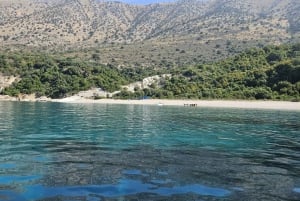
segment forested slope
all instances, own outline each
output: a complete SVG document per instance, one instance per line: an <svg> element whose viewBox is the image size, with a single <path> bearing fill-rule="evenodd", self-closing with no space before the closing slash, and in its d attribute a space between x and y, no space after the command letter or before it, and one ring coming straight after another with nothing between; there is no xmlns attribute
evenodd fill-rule
<svg viewBox="0 0 300 201"><path fill-rule="evenodd" d="M220 62L209 64L200 64L196 66L186 67L184 70L178 69L172 73L176 75L165 82L164 86L159 92L163 96L179 98L180 97L190 98L245 99L299 99L300 89L300 44L268 47L257 49L251 49L232 58L227 59Z"/></svg>
<svg viewBox="0 0 300 201"><path fill-rule="evenodd" d="M10 86L9 88L5 88L1 93L13 96L17 96L19 93L30 94L34 93L38 96L47 96L53 98L61 98L79 91L86 90L94 86L100 87L108 91L118 90L121 85L127 83L125 77L120 74L117 69L87 61L81 61L75 58L59 57L53 55L35 54L16 54L4 54L0 55L0 72L5 75L17 75L21 77L21 81Z"/></svg>
<svg viewBox="0 0 300 201"><path fill-rule="evenodd" d="M219 62L172 68L161 68L157 69L143 68L119 68L108 65L101 65L94 60L82 61L74 57L72 58L63 56L39 54L11 53L6 53L0 54L0 72L5 75L18 75L22 80L5 89L0 93L15 96L22 93L29 94L34 93L38 96L45 95L52 98L60 98L94 87L99 87L105 90L110 91L120 90L122 85L141 80L147 76L166 73L172 74L172 78L165 78L161 80L158 85L154 85L149 88L137 88L134 93L124 89L114 98L140 98L146 96L154 98L180 98L203 99L265 99L296 100L300 100L300 44L292 45L270 46L262 48L250 49L236 56Z"/></svg>

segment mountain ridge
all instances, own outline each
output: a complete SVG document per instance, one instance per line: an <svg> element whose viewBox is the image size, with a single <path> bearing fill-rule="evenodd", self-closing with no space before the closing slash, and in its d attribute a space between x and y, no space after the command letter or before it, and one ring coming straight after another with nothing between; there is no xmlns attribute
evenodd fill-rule
<svg viewBox="0 0 300 201"><path fill-rule="evenodd" d="M152 52L150 46L157 46L156 50L169 49L154 53L163 57L156 59L177 60L169 55L176 54L177 49L184 51L189 59L200 60L194 52L210 51L211 59L228 56L232 48L237 50L249 46L256 46L260 44L278 44L299 39L300 28L300 2L296 0L267 0L263 1L257 0L246 0L242 2L237 0L212 0L203 2L198 0L184 0L168 3L144 5L133 5L119 2L92 0L50 0L26 0L10 1L2 0L0 6L0 41L3 45L0 49L11 48L35 48L47 50L68 50L92 48L100 49L106 52L106 48L110 46L110 50L122 54L123 50L130 51L131 46L140 46L146 51L144 57L151 56ZM208 50L220 45L224 48L219 51ZM109 55L103 55L103 62L108 63ZM226 49L225 46L230 43L234 44ZM140 62L136 57L131 59ZM128 54L123 56L131 58Z"/></svg>

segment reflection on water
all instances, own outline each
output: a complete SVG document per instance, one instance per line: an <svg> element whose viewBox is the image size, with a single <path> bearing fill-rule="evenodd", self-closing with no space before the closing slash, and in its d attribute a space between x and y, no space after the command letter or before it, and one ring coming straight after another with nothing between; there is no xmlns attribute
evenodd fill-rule
<svg viewBox="0 0 300 201"><path fill-rule="evenodd" d="M129 200L133 199L152 200L183 200L209 198L215 197L215 199L230 198L230 200L259 200L263 199L270 200L278 200L278 196L283 199L298 199L300 195L295 187L295 178L287 169L271 166L265 166L248 158L235 157L213 151L197 150L160 150L149 147L138 147L115 152L104 150L94 150L89 152L75 151L70 155L62 153L48 161L37 161L30 166L35 167L35 171L27 168L21 170L17 168L5 169L5 173L8 175L10 171L16 174L31 173L31 176L7 176L0 177L2 189L0 195L6 196L6 200L34 200L59 197L62 201L67 198L73 200L86 197L113 199L119 197ZM37 172L42 172L43 176L38 176Z"/></svg>
<svg viewBox="0 0 300 201"><path fill-rule="evenodd" d="M95 185L75 186L67 187L69 186L59 187L46 187L39 185L31 186L27 187L26 191L22 197L32 199L37 199L53 197L61 196L66 197L77 197L84 196L88 197L92 196L97 197L120 197L134 195L142 193L147 193L156 194L160 196L170 196L178 194L195 193L193 194L200 195L208 196L223 197L229 195L230 191L224 189L209 187L201 185L196 184L184 186L164 187L158 187L153 184L144 183L138 180L122 179L117 184L105 185ZM42 195L37 194L36 192L42 192Z"/></svg>
<svg viewBox="0 0 300 201"><path fill-rule="evenodd" d="M14 168L17 166L14 164L0 164L0 169L7 169Z"/></svg>
<svg viewBox="0 0 300 201"><path fill-rule="evenodd" d="M300 200L300 153L299 112L215 109L172 107L105 105L87 105L48 103L0 103L0 200L130 200Z"/></svg>

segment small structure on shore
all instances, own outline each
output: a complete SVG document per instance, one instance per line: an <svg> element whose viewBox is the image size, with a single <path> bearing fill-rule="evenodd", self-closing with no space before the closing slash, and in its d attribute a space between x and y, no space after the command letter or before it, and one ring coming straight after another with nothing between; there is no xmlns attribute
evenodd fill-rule
<svg viewBox="0 0 300 201"><path fill-rule="evenodd" d="M184 106L191 107L197 107L197 104L184 104Z"/></svg>

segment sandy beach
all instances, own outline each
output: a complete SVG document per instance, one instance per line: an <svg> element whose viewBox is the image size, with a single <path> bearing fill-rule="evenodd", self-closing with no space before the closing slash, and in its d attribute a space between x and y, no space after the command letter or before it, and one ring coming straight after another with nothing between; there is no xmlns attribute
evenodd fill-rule
<svg viewBox="0 0 300 201"><path fill-rule="evenodd" d="M199 107L222 108L234 108L255 109L264 109L281 110L300 111L300 102L275 101L271 101L241 100L177 100L155 99L133 100L104 99L97 100L89 99L82 98L78 96L73 96L68 98L60 99L56 99L52 100L53 102L74 103L80 103L85 104L83 103L114 104L120 104L141 105L145 105L168 106L172 106Z"/></svg>
<svg viewBox="0 0 300 201"><path fill-rule="evenodd" d="M189 100L191 99L185 100L180 100L158 99L131 100L109 99L102 99L96 100L88 98L84 98L77 95L61 99L51 99L49 98L37 99L30 97L29 99L26 95L26 98L19 100L26 102L52 102L69 103L92 104L117 104L140 105L145 105L168 106L198 107L223 108L233 108L256 109L284 110L295 111L300 111L300 102L276 101L266 100L268 101L246 100ZM0 96L0 101L20 101L14 97L4 96Z"/></svg>

